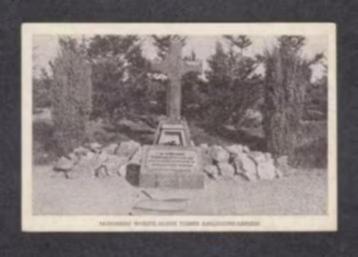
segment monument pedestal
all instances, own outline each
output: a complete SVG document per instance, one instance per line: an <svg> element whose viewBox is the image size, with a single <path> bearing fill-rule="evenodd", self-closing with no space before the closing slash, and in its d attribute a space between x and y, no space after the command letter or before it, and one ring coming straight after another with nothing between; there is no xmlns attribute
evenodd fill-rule
<svg viewBox="0 0 358 257"><path fill-rule="evenodd" d="M182 146L186 147L187 146L192 146L192 144L190 138L189 128L186 121L185 120L181 120L171 119L168 118L161 121L160 122L156 131L154 139L154 145L167 145Z"/></svg>
<svg viewBox="0 0 358 257"><path fill-rule="evenodd" d="M160 188L183 189L199 189L204 187L204 175L202 171L201 149L195 147L169 146L163 145L158 145L154 146L145 146L143 158L139 175L139 186L142 187Z"/></svg>

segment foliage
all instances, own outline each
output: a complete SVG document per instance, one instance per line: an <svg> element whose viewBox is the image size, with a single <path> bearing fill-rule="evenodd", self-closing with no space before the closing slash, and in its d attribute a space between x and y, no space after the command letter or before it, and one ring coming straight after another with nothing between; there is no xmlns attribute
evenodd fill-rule
<svg viewBox="0 0 358 257"><path fill-rule="evenodd" d="M207 85L203 80L199 78L197 72L189 72L183 76L182 81L182 115L187 119L199 121L203 119L204 117L207 99L206 89Z"/></svg>
<svg viewBox="0 0 358 257"><path fill-rule="evenodd" d="M186 38L178 35L166 35L162 36L152 35L153 43L156 48L157 48L158 52L158 57L161 59L163 59L167 53L171 44L171 42L175 37L175 39L179 39L184 45L186 41Z"/></svg>
<svg viewBox="0 0 358 257"><path fill-rule="evenodd" d="M327 110L328 104L327 99L328 95L327 75L324 75L324 76L313 83L307 89L306 94L307 96L305 104L305 110L304 117L302 117L306 120L326 120L327 118Z"/></svg>
<svg viewBox="0 0 358 257"><path fill-rule="evenodd" d="M114 119L144 111L149 101L148 96L148 61L143 57L141 48L140 39L136 36L115 36L96 36L90 39L87 52L92 64L92 79L94 91L94 103L93 116Z"/></svg>
<svg viewBox="0 0 358 257"><path fill-rule="evenodd" d="M232 46L235 46L239 48L240 49L240 53L243 54L244 50L250 46L252 45L252 41L245 35L239 35L235 37L236 36L229 35L225 35L224 38L228 40Z"/></svg>
<svg viewBox="0 0 358 257"><path fill-rule="evenodd" d="M305 38L301 36L281 36L278 40L278 46L274 48L271 52L266 51L265 60L265 67L266 71L265 82L264 126L264 128L267 144L267 149L275 155L292 155L299 141L297 136L300 131L300 122L303 118L306 93L307 87L310 85L311 73L310 65L320 60L323 55L317 55L311 60L304 59L300 54L301 48L304 46Z"/></svg>
<svg viewBox="0 0 358 257"><path fill-rule="evenodd" d="M85 140L85 134L83 133L91 111L92 105L91 67L83 55L83 47L74 39L68 37L59 39L60 50L59 54L52 64L53 78L53 84L51 88L52 94L52 110L55 132L55 137L61 154L67 153Z"/></svg>
<svg viewBox="0 0 358 257"><path fill-rule="evenodd" d="M56 159L56 152L58 151L57 147L57 143L56 139L54 135L54 128L52 123L47 121L39 120L41 121L33 121L33 158L35 164L45 164Z"/></svg>
<svg viewBox="0 0 358 257"><path fill-rule="evenodd" d="M50 89L52 84L52 79L48 73L44 68L43 70L42 68L40 77L33 77L33 100L35 109L37 108L41 108L50 107L51 103L50 93Z"/></svg>
<svg viewBox="0 0 358 257"><path fill-rule="evenodd" d="M298 147L294 149L294 154L290 161L290 165L295 167L306 168L327 168L327 137L322 135L308 143Z"/></svg>
<svg viewBox="0 0 358 257"><path fill-rule="evenodd" d="M244 54L244 50L250 46L251 42L247 37L243 36L237 38L225 36L230 42L229 49L225 51L223 45L217 41L215 53L208 59L209 69L206 74L208 87L207 92L208 99L206 104L208 123L209 127L216 127L225 124L233 124L239 126L246 111L250 108L255 108L261 96L262 76L256 72L260 61L258 58L249 56Z"/></svg>

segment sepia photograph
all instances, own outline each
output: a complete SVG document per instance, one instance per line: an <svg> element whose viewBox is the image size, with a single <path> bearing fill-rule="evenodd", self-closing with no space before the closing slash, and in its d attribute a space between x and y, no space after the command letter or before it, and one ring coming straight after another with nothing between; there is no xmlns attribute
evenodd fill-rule
<svg viewBox="0 0 358 257"><path fill-rule="evenodd" d="M336 106L336 38L335 25L327 23L275 23L135 24L22 24L22 229L26 231L333 231L337 229Z"/></svg>

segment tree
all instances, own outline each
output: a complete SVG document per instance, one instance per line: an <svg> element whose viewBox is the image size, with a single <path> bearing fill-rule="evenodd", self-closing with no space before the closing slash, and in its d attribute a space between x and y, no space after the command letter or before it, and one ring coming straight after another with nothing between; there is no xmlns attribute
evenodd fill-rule
<svg viewBox="0 0 358 257"><path fill-rule="evenodd" d="M60 50L58 55L51 65L53 73L53 84L51 88L52 94L52 113L54 122L55 136L60 154L66 154L85 140L85 135L84 130L90 114L92 106L92 96L91 69L90 65L83 54L82 47L75 39L67 37L59 39Z"/></svg>
<svg viewBox="0 0 358 257"><path fill-rule="evenodd" d="M322 77L311 83L306 92L305 111L303 119L308 120L327 120L327 112L328 104L327 100L328 94L328 81L327 74L324 74Z"/></svg>
<svg viewBox="0 0 358 257"><path fill-rule="evenodd" d="M300 54L302 48L305 42L305 38L301 36L282 36L278 38L278 46L274 48L271 52L266 52L265 57L265 64L266 74L264 92L265 90L264 101L264 128L268 150L277 156L284 155L292 155L295 147L297 146L298 140L297 136L300 130L300 121L304 113L305 94L311 78L312 72L309 66L323 58L321 54L316 55L312 60L304 59Z"/></svg>
<svg viewBox="0 0 358 257"><path fill-rule="evenodd" d="M143 56L141 46L141 41L139 37L130 35L126 36L119 36L95 36L89 40L88 55L91 60L93 69L92 77L94 89L94 110L93 115L96 117L100 116L114 119L142 112L148 110L144 107L148 105L148 78L147 76L149 67L148 62Z"/></svg>
<svg viewBox="0 0 358 257"><path fill-rule="evenodd" d="M45 69L42 69L39 77L33 77L33 101L35 108L39 108L50 107L51 103L50 92L51 86L53 82L52 78Z"/></svg>
<svg viewBox="0 0 358 257"><path fill-rule="evenodd" d="M205 105L205 101L207 100L205 89L207 85L203 79L199 77L199 72L189 72L183 76L181 81L182 85L182 110L183 116L189 119L201 120L204 112ZM196 62L197 58L195 52L192 50L189 56L184 56L183 60L190 62Z"/></svg>
<svg viewBox="0 0 358 257"><path fill-rule="evenodd" d="M239 48L240 49L240 53L243 54L244 50L250 46L252 45L252 41L245 35L231 36L233 35L227 35L223 37L228 40L232 46L235 46Z"/></svg>
<svg viewBox="0 0 358 257"><path fill-rule="evenodd" d="M207 104L208 116L208 126L216 128L226 124L230 124L240 126L247 110L255 105L261 97L262 76L255 71L260 63L260 59L243 54L244 50L250 45L248 39L243 40L242 37L237 38L225 36L229 43L229 48L226 52L221 43L217 41L215 54L208 59L209 69L206 75L208 82L208 99Z"/></svg>
<svg viewBox="0 0 358 257"><path fill-rule="evenodd" d="M152 35L153 43L156 48L157 46L158 53L158 57L162 59L164 58L168 51L171 44L172 39L176 38L180 39L185 45L186 39L186 38L182 36L176 35L166 35L162 36Z"/></svg>

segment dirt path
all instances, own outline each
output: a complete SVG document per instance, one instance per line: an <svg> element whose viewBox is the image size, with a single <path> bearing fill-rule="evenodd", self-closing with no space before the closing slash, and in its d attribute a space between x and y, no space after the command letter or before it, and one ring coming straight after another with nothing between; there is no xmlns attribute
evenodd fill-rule
<svg viewBox="0 0 358 257"><path fill-rule="evenodd" d="M326 201L327 183L324 171L317 171L313 172L302 172L293 176L270 181L246 182L239 178L233 179L207 180L204 190L173 190L145 189L146 193L156 199L177 198L187 199L184 204L185 209L173 214L200 215L291 215L309 214L313 215L326 213ZM33 185L33 208L34 214L51 215L115 215L124 214L141 215L154 213L136 211L133 207L140 201L148 199L142 189L131 186L123 177L97 178L99 179L89 178L67 179L54 175L49 166L38 166L34 168Z"/></svg>

